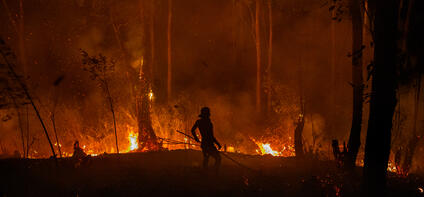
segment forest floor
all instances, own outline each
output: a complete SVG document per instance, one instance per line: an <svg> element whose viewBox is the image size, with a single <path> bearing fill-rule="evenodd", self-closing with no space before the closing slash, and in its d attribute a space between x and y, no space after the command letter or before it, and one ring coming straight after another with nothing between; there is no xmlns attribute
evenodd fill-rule
<svg viewBox="0 0 424 197"><path fill-rule="evenodd" d="M300 160L293 158L284 158L268 156L257 156L228 153L226 154L251 169L243 168L224 157L219 175L213 172L206 172L200 167L202 162L202 155L200 151L190 150L177 150L171 151L149 152L145 153L111 154L92 157L87 164L77 166L68 158L59 160L58 168L53 159L0 159L0 197L7 196L361 196L360 189L360 184L362 169L358 167L354 173L348 173L338 168L334 161L309 160ZM424 179L417 176L401 177L390 173L388 181L388 196L424 196L420 189L424 187ZM214 163L213 158L209 162Z"/></svg>

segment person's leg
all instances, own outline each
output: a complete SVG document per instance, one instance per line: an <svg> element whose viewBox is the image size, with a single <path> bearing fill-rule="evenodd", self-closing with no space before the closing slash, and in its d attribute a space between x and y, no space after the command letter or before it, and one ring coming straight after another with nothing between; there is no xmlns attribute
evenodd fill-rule
<svg viewBox="0 0 424 197"><path fill-rule="evenodd" d="M203 167L204 169L208 169L209 154L204 150L203 151Z"/></svg>
<svg viewBox="0 0 424 197"><path fill-rule="evenodd" d="M221 156L218 150L215 149L213 152L213 154L211 154L214 158L215 159L215 163L214 167L217 172L218 172L221 164Z"/></svg>

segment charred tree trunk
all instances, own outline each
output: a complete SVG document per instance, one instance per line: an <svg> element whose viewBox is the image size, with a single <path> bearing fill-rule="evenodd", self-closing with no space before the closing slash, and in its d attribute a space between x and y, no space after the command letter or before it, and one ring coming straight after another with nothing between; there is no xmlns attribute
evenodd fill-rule
<svg viewBox="0 0 424 197"><path fill-rule="evenodd" d="M259 112L261 111L261 49L260 30L260 16L261 0L256 0L255 22L255 36L256 56L256 61L257 66L256 73L256 111Z"/></svg>
<svg viewBox="0 0 424 197"><path fill-rule="evenodd" d="M398 6L396 0L372 0L369 5L374 9L374 40L375 44L374 59L374 64L372 74L372 89L370 103L370 111L368 123L368 128L366 140L364 166L363 172L364 174L364 190L368 196L381 196L385 190L388 161L390 153L392 120L396 103L396 90L397 86L396 77L397 47L397 18Z"/></svg>
<svg viewBox="0 0 424 197"><path fill-rule="evenodd" d="M295 132L294 137L294 142L295 154L297 158L301 158L304 156L303 143L303 133L304 121L304 117L302 114L301 116L296 124Z"/></svg>
<svg viewBox="0 0 424 197"><path fill-rule="evenodd" d="M301 96L300 100L301 112L296 123L296 126L294 134L294 142L295 154L297 158L303 158L304 154L303 141L303 137L304 119L305 110L304 107L303 96ZM303 91L301 91L301 94L303 94Z"/></svg>
<svg viewBox="0 0 424 197"><path fill-rule="evenodd" d="M167 31L167 74L167 97L168 103L171 99L172 95L172 73L171 50L171 37L172 13L172 0L168 0L168 12Z"/></svg>
<svg viewBox="0 0 424 197"><path fill-rule="evenodd" d="M353 98L353 109L351 130L347 147L348 149L346 166L354 168L361 141L360 143L362 120L363 96L363 92L362 57L362 49L363 51L362 42L362 28L363 30L362 15L359 0L351 0L350 10L352 17L352 64Z"/></svg>
<svg viewBox="0 0 424 197"><path fill-rule="evenodd" d="M152 99L149 95L151 91L152 85L151 86L152 78L152 72L154 56L154 27L153 12L154 8L153 1L145 1L144 8L149 8L149 9L144 9L143 15L144 33L143 38L145 46L150 46L150 48L147 48L144 53L144 58L143 65L141 65L139 76L139 88L140 86L139 94L137 97L137 114L139 133L138 137L139 145L139 150L157 150L160 148L158 143L157 138L152 126L151 115L151 107ZM151 12L146 12L148 10Z"/></svg>

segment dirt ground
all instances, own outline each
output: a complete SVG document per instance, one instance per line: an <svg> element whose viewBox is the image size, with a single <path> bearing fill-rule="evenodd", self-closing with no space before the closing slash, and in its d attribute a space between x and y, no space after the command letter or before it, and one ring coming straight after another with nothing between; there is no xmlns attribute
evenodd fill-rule
<svg viewBox="0 0 424 197"><path fill-rule="evenodd" d="M294 158L281 158L269 156L256 156L226 153L232 158L247 166L246 169L223 157L221 170L218 174L211 172L206 172L201 168L202 158L201 152L192 150L177 150L172 151L120 154L109 154L90 158L87 164L78 165L70 159L59 159L57 167L53 159L6 159L0 160L0 197L7 196L361 196L360 189L361 171L359 167L355 173L347 173L337 167L333 161L308 160L298 160ZM404 178L391 174L388 183L388 196L424 196L418 189L424 187L424 180L416 176Z"/></svg>

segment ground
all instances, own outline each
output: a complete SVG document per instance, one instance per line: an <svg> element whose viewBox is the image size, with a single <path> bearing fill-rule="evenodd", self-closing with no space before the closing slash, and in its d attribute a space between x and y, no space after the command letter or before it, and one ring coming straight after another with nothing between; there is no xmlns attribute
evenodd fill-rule
<svg viewBox="0 0 424 197"><path fill-rule="evenodd" d="M247 167L242 167L223 157L223 165L218 175L213 172L206 172L201 169L202 157L201 152L193 150L177 150L143 153L113 154L103 155L91 158L87 164L77 165L69 159L62 159L58 161L58 167L53 159L6 159L0 160L0 196L150 196L360 196L361 169L359 167L356 172L348 173L338 168L334 161L306 160L300 160L293 158L283 158L268 156L256 156L226 153L232 158L238 161ZM388 196L424 196L417 188L424 187L424 180L415 176L404 178L391 174L388 183Z"/></svg>

